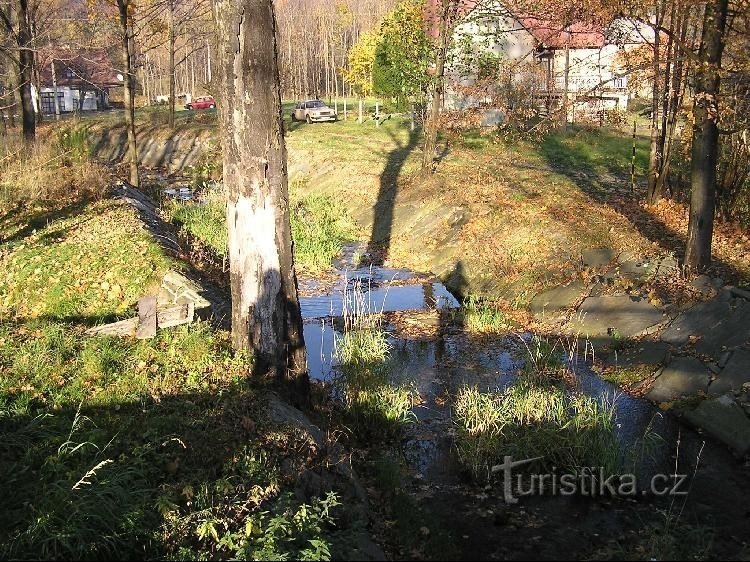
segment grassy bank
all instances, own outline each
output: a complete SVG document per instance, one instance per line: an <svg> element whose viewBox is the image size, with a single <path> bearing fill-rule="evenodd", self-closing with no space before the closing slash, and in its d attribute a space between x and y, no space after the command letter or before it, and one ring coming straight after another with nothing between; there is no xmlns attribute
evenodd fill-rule
<svg viewBox="0 0 750 562"><path fill-rule="evenodd" d="M57 205L46 198L0 200L0 465L3 508L0 512L0 558L89 559L169 558L174 559L329 559L334 548L333 531L339 501L335 494L294 495L298 479L311 464L320 463L317 446L298 428L270 421L267 411L267 392L262 381L249 381L249 361L231 352L228 334L201 323L159 332L156 338L145 341L83 335L88 326L133 315L138 298L155 290L168 267L179 267L154 244L131 208L114 200L93 201L82 193L72 194Z"/></svg>
<svg viewBox="0 0 750 562"><path fill-rule="evenodd" d="M391 265L433 272L447 279L455 289L485 297L501 297L523 307L535 293L573 278L583 249L607 246L616 251L645 256L683 251L686 226L685 209L677 203L645 207L631 191L632 132L613 128L594 129L573 125L567 133L552 133L535 138L507 140L493 132L473 130L447 134L439 146L440 161L435 175L425 182L416 178L421 158L421 131L410 131L408 119L393 115L378 126L369 118L361 125L352 111L346 121L318 124L292 123L289 119L290 102L284 104L290 175L301 199L310 195L326 197L343 207L358 225L357 237L369 243L371 251ZM747 243L730 225L718 225L714 250L724 278L750 277ZM216 112L180 112L176 136L187 139L216 135ZM141 112L139 133L144 141L166 139L169 134L158 109ZM635 143L636 194L643 192L648 158L648 138L640 131ZM92 128L120 135L115 116L92 124Z"/></svg>
<svg viewBox="0 0 750 562"><path fill-rule="evenodd" d="M300 196L293 184L292 190L290 215L294 245L295 259L299 270L308 273L318 273L330 268L332 261L338 256L344 243L353 239L356 234L355 227L343 206L324 196L314 195ZM226 257L227 252L226 209L225 196L221 184L214 184L203 192L201 204L174 202L168 203L167 212L169 219L191 236L207 246L219 257Z"/></svg>

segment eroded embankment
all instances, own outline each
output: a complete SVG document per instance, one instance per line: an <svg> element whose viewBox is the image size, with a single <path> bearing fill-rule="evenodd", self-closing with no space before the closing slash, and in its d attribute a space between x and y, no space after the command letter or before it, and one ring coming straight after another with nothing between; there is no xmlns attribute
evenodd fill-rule
<svg viewBox="0 0 750 562"><path fill-rule="evenodd" d="M292 125L288 134L288 166L292 187L300 192L327 195L343 204L357 222L371 262L435 274L455 293L504 298L522 307L540 290L563 283L575 275L583 248L607 247L619 252L633 248L639 253L650 243L627 219L606 202L608 195L596 195L600 185L593 186L544 160L543 153L516 149L490 144L479 150L456 142L445 149L437 174L425 181L416 179L419 156L419 136L393 120L378 129L346 122L325 126ZM194 121L180 125L172 133L165 125L143 124L138 130L141 164L177 172L218 159L215 125ZM124 157L126 136L122 125L106 126L99 124L91 127L95 157L114 164Z"/></svg>

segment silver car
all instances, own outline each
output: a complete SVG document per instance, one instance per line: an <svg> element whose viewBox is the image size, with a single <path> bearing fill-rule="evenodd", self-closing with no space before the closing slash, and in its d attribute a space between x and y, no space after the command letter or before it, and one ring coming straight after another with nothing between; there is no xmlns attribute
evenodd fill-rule
<svg viewBox="0 0 750 562"><path fill-rule="evenodd" d="M330 108L323 102L319 100L308 100L299 102L291 112L291 117L292 121L305 121L309 124L314 122L335 121L337 120L336 112Z"/></svg>

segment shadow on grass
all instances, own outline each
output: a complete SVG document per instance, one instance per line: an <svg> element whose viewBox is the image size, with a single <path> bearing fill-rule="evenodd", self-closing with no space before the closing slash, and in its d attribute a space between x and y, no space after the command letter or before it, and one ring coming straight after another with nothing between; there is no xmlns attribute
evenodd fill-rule
<svg viewBox="0 0 750 562"><path fill-rule="evenodd" d="M394 216L394 211L398 189L398 181L405 162L411 153L417 146L421 132L418 130L410 131L408 141L402 144L389 129L388 133L396 147L389 152L385 166L380 176L379 189L377 200L373 208L373 224L367 250L372 259L373 265L382 265L387 258L390 250Z"/></svg>
<svg viewBox="0 0 750 562"><path fill-rule="evenodd" d="M238 381L232 386L214 390L149 397L120 398L104 403L64 404L50 410L40 398L28 402L12 392L0 397L0 469L4 475L0 487L4 502L0 515L0 552L3 558L140 559L250 556L262 559L285 554L296 560L317 538L331 543L334 556L357 555L349 539L357 533L359 500L344 472L329 460L327 446L316 443L304 427L268 421L262 389ZM333 490L348 505L332 509L336 530L316 510L320 499ZM276 517L286 520L283 533L272 531L270 521ZM291 519L303 502L313 506L306 515ZM247 525L256 525L252 535L246 535Z"/></svg>
<svg viewBox="0 0 750 562"><path fill-rule="evenodd" d="M30 215L21 211L21 207L16 207L14 211L10 211L4 214L0 221L0 225L5 229L9 226L20 226L20 222L25 223L22 227L12 235L6 238L0 237L0 244L7 244L21 241L31 235L36 231L45 228L52 222L65 219L79 214L91 201L75 201L60 208L51 210L47 209L35 211ZM10 225L6 224L9 219ZM17 218L13 217L17 214Z"/></svg>
<svg viewBox="0 0 750 562"><path fill-rule="evenodd" d="M549 135L542 143L539 150L552 170L567 177L594 201L611 206L620 213L647 239L655 243L665 252L672 252L683 262L686 240L685 236L671 228L662 221L645 211L637 202L638 194L629 193L629 166L632 148L622 142L622 137L600 131L592 141L593 135L579 137L574 133L566 137L559 135ZM734 282L747 279L747 275L732 264L714 256L713 265L728 277L725 281ZM648 154L642 138L638 140L636 174L642 177L648 164ZM603 157L598 156L600 151L590 149L590 142L604 143L607 156ZM623 187L618 190L612 184L613 180Z"/></svg>

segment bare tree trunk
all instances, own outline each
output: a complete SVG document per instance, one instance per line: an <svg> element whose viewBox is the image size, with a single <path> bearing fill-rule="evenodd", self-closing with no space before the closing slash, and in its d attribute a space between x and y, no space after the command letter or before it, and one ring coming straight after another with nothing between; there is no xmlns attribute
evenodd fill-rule
<svg viewBox="0 0 750 562"><path fill-rule="evenodd" d="M704 18L702 36L699 52L700 63L695 70L695 90L693 135L691 165L691 198L685 264L686 272L691 275L705 270L711 264L711 248L716 200L716 184L719 141L718 121L719 117L717 96L719 92L721 60L725 41L725 32L728 8L728 0L713 0L707 4Z"/></svg>
<svg viewBox="0 0 750 562"><path fill-rule="evenodd" d="M677 41L670 37L673 46L672 55L671 73L666 73L671 81L669 85L665 82L665 86L669 91L668 101L666 105L662 135L663 142L662 155L662 169L657 182L656 192L663 197L668 186L668 181L670 170L673 141L676 130L678 113L682 102L684 89L683 84L684 60L683 47L686 43L689 20L689 8L681 5L677 10L677 24L672 30L677 36Z"/></svg>
<svg viewBox="0 0 750 562"><path fill-rule="evenodd" d="M662 164L662 148L660 144L659 116L660 98L660 89L659 82L661 74L660 69L661 64L660 39L661 34L660 29L663 20L664 0L662 0L656 4L656 11L654 28L652 94L649 165L647 187L647 201L652 204L662 197L657 191Z"/></svg>
<svg viewBox="0 0 750 562"><path fill-rule="evenodd" d="M18 88L21 101L23 138L25 142L35 142L36 120L32 92L34 57L31 42L31 34L29 22L28 0L18 0L16 16L18 25L17 38L19 64L18 69Z"/></svg>
<svg viewBox="0 0 750 562"><path fill-rule="evenodd" d="M570 40L570 32L568 29L564 53L565 58L564 63L564 75L563 79L564 83L561 113L560 124L560 128L564 133L567 129L569 105L569 86L570 64L570 50L569 46Z"/></svg>
<svg viewBox="0 0 750 562"><path fill-rule="evenodd" d="M235 350L251 350L254 356L256 373L268 371L292 384L297 399L305 400L309 391L304 344L291 237L285 143L283 132L274 14L272 0L217 0L215 6L219 40L222 141L224 158L224 181L228 190L227 217L232 303L232 339Z"/></svg>
<svg viewBox="0 0 750 562"><path fill-rule="evenodd" d="M169 0L168 8L169 60L169 111L168 124L170 129L174 129L175 125L175 98L176 94L175 81L175 44L176 40L174 18L174 0Z"/></svg>
<svg viewBox="0 0 750 562"><path fill-rule="evenodd" d="M447 47L448 25L448 11L450 0L442 0L436 57L435 74L432 76L430 110L425 129L425 136L421 172L421 176L428 176L434 172L434 162L440 118L443 88L445 60Z"/></svg>
<svg viewBox="0 0 750 562"><path fill-rule="evenodd" d="M51 73L53 89L55 119L58 120L60 119L60 107L59 103L57 83L56 70L54 60L53 58L50 63L51 67Z"/></svg>
<svg viewBox="0 0 750 562"><path fill-rule="evenodd" d="M132 28L128 13L131 0L117 0L121 30L122 52L125 66L124 93L125 118L127 133L127 147L126 159L129 164L129 183L138 188L140 184L138 165L138 155L135 122L135 105L134 101L135 79L132 63L132 51L133 47Z"/></svg>

